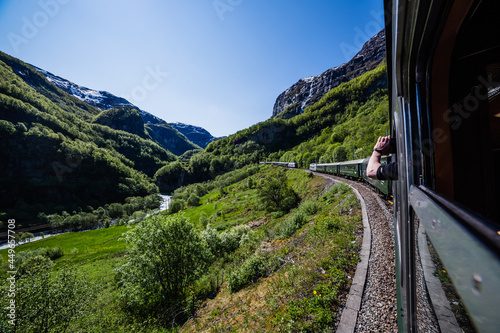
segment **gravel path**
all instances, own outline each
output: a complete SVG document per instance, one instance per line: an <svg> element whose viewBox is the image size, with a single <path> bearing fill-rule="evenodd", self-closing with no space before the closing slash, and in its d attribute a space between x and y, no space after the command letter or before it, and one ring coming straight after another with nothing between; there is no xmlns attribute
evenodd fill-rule
<svg viewBox="0 0 500 333"><path fill-rule="evenodd" d="M357 318L355 332L397 332L397 312L396 289L395 267L392 206L388 203L382 200L369 186L362 183L346 180L342 178L318 173L315 174L331 180L335 182L341 181L346 183L357 189L365 201L366 209L371 230L371 249L366 282L361 303L361 307Z"/></svg>
<svg viewBox="0 0 500 333"><path fill-rule="evenodd" d="M397 332L397 313L395 268L394 247L392 207L389 207L370 189L366 185L354 183L350 185L356 187L364 199L367 207L367 212L372 234L372 244L370 257L368 267L368 275L362 300L361 308L358 317L356 328L356 332Z"/></svg>

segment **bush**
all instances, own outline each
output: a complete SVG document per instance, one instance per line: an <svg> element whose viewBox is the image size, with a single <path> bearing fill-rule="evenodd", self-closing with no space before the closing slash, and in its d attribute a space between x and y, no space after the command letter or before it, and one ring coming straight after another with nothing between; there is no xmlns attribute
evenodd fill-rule
<svg viewBox="0 0 500 333"><path fill-rule="evenodd" d="M113 203L109 205L108 213L111 218L119 218L123 216L125 212L123 206L119 203Z"/></svg>
<svg viewBox="0 0 500 333"><path fill-rule="evenodd" d="M227 253L232 252L239 248L242 238L246 235L252 233L251 229L246 225L239 225L232 228L228 231L225 231L220 234L221 244L222 250Z"/></svg>
<svg viewBox="0 0 500 333"><path fill-rule="evenodd" d="M194 193L192 193L189 197L187 203L191 206L197 206L199 205L200 197Z"/></svg>
<svg viewBox="0 0 500 333"><path fill-rule="evenodd" d="M352 190L351 189L351 188L347 185L343 183L336 183L329 191L324 194L322 199L328 203L331 204L334 202L344 194Z"/></svg>
<svg viewBox="0 0 500 333"><path fill-rule="evenodd" d="M132 221L133 219L133 223L137 223L143 221L147 214L143 211L135 211L131 216Z"/></svg>
<svg viewBox="0 0 500 333"><path fill-rule="evenodd" d="M14 134L16 131L16 129L14 125L8 121L4 120L0 120L0 136L8 136Z"/></svg>
<svg viewBox="0 0 500 333"><path fill-rule="evenodd" d="M196 231L192 223L183 215L170 216L166 218L156 215L145 220L137 225L125 234L128 254L125 259L125 263L117 270L117 280L121 293L121 298L128 310L147 315L151 311L162 311L170 306L182 303L185 299L189 285L202 275L212 260L212 256L207 245Z"/></svg>
<svg viewBox="0 0 500 333"><path fill-rule="evenodd" d="M247 180L247 186L249 189L253 189L254 187L254 183L253 178L249 177Z"/></svg>
<svg viewBox="0 0 500 333"><path fill-rule="evenodd" d="M278 229L276 234L280 237L289 237L304 225L307 221L304 215L301 211L296 212L291 218L287 219Z"/></svg>
<svg viewBox="0 0 500 333"><path fill-rule="evenodd" d="M13 328L12 332L65 332L70 323L89 314L89 305L92 300L93 287L82 276L78 276L74 271L63 269L52 273L52 261L44 256L35 256L26 260L22 265L18 266L18 270L15 276L16 286L16 292L14 297L16 309L16 316L15 325L8 328L7 333ZM4 295L10 286L4 278L5 283L0 283L0 294ZM9 298L0 296L0 306L3 310L8 306ZM8 323L7 311L0 311L0 323ZM5 328L0 325L0 329Z"/></svg>
<svg viewBox="0 0 500 333"><path fill-rule="evenodd" d="M58 246L57 247L51 248L47 250L47 256L52 260L58 259L59 258L63 256L64 254L63 250Z"/></svg>
<svg viewBox="0 0 500 333"><path fill-rule="evenodd" d="M299 198L296 192L287 185L287 178L282 170L280 171L276 177L268 177L261 180L261 185L258 190L261 203L268 212L281 211L287 212L291 209L296 206L299 201Z"/></svg>
<svg viewBox="0 0 500 333"><path fill-rule="evenodd" d="M207 226L207 228L200 233L201 238L205 241L209 248L213 256L219 257L218 256L223 253L222 252L223 247L222 246L222 242L221 238L215 229L214 229L209 226Z"/></svg>
<svg viewBox="0 0 500 333"><path fill-rule="evenodd" d="M232 292L237 292L245 286L255 282L255 280L261 277L265 277L267 274L267 270L265 266L263 258L259 256L253 256L243 263L243 265L237 270L230 274L228 281L228 289Z"/></svg>
<svg viewBox="0 0 500 333"><path fill-rule="evenodd" d="M305 201L300 207L300 211L304 213L305 215L310 216L314 215L318 212L319 208L318 204L316 202L312 201L308 200L310 201Z"/></svg>
<svg viewBox="0 0 500 333"><path fill-rule="evenodd" d="M168 210L170 214L174 214L180 211L184 208L184 201L180 199L173 199L169 204L169 208Z"/></svg>
<svg viewBox="0 0 500 333"><path fill-rule="evenodd" d="M201 212L199 219L199 225L204 228L206 228L208 224L209 220L209 219L206 213L205 212Z"/></svg>

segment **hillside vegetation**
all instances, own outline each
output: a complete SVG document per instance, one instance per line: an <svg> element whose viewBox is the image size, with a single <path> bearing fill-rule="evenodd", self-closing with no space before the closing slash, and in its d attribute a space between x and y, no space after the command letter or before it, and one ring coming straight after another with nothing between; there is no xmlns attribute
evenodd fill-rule
<svg viewBox="0 0 500 333"><path fill-rule="evenodd" d="M20 287L35 286L45 279L46 288L30 300L23 299L23 289L18 290L16 302L36 302L52 295L51 302L63 302L69 290L56 291L57 285L63 285L61 276L68 276L67 281L73 283L72 307L77 313L58 308L61 316L48 323L28 320L31 307L21 308L15 332L36 331L55 331L66 324L70 331L101 332L173 332L180 328L193 332L216 330L231 331L286 330L290 325L303 331L315 332L334 328L340 314L340 305L349 287L357 261L362 232L360 205L347 185L337 184L326 192L324 179L299 170L285 170L269 166L250 166L219 178L210 186L197 184L178 190L175 200L199 194L198 200L191 199L180 212L154 216L127 228L118 226L85 232L62 235L16 247L16 264L20 272L16 277ZM263 206L262 201L270 200L265 191L275 187L271 180L278 180L285 197L291 199L289 207ZM53 318L53 307L37 308L41 317ZM7 251L2 250L2 282L7 270ZM50 260L49 253L60 253Z"/></svg>
<svg viewBox="0 0 500 333"><path fill-rule="evenodd" d="M16 244L15 251L0 250L0 294L9 292L9 276L14 274L17 289L15 296L17 320L14 327L7 325L7 312L0 312L0 330L15 332L197 332L245 331L312 332L335 331L357 262L363 232L360 205L352 190L343 183L332 184L306 171L257 164L263 160L297 161L305 169L312 162L330 162L368 156L378 135L384 135L388 127L386 65L381 66L331 90L320 101L294 116L286 110L280 115L210 144L205 148L188 151L178 158L153 141L157 132L170 129L140 125L138 110L131 107L119 107L102 111L87 105L61 91L30 66L1 53L0 120L1 193L0 216L15 216L19 221L40 219L64 230L79 230L102 224L105 228L56 236L32 243ZM134 211L152 209L158 202L157 191L173 193L168 211L147 217ZM0 297L0 307L5 308L10 298Z"/></svg>
<svg viewBox="0 0 500 333"><path fill-rule="evenodd" d="M46 214L77 211L89 206L96 207L115 202L124 202L126 197L145 196L159 191L150 178L167 162L176 160L175 156L150 140L130 133L92 122L106 119L98 110L68 95L53 85L31 67L2 53L0 60L0 139L0 185L0 211L28 223L37 221L36 216L42 212Z"/></svg>
<svg viewBox="0 0 500 333"><path fill-rule="evenodd" d="M305 109L302 114L286 119L279 116L257 124L228 137L210 143L204 151L191 157L188 162L177 161L161 168L155 175L155 180L162 191L170 191L180 185L210 180L226 172L264 160L298 161L302 167L308 167L309 163L321 160L323 162L351 160L353 150L355 158L368 156L379 135L384 135L389 127L388 111L386 65L382 64L377 68L331 90L317 103Z"/></svg>

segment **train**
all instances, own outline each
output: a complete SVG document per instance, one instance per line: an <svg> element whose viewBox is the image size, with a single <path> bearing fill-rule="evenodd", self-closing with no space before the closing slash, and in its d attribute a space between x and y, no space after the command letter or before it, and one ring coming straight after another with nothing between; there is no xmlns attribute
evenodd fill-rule
<svg viewBox="0 0 500 333"><path fill-rule="evenodd" d="M269 164L283 167L292 168L296 168L298 167L298 163L296 162L270 162L262 161L258 163L261 164Z"/></svg>
<svg viewBox="0 0 500 333"><path fill-rule="evenodd" d="M387 199L392 198L392 180L379 180L370 178L366 176L366 171L369 159L370 158L366 158L362 159L332 163L311 163L309 166L309 170L338 176L368 183L375 189L375 191L381 194ZM269 164L282 167L291 168L298 168L298 162L265 162L263 161L258 164ZM381 156L381 163L383 164L390 163L393 159L391 155Z"/></svg>
<svg viewBox="0 0 500 333"><path fill-rule="evenodd" d="M448 300L438 296L441 284L446 283L462 304L471 326L465 331L500 332L500 157L500 19L500 0L448 0L434 1L384 0L391 136L396 142L394 156L398 166L398 181L393 181L396 272L398 311L398 328L400 332L426 331L421 327L427 316L437 316L440 332L461 331L462 319L458 320ZM426 314L426 303L434 310ZM429 250L434 261L424 255ZM435 267L444 267L439 273Z"/></svg>
<svg viewBox="0 0 500 333"><path fill-rule="evenodd" d="M396 144L391 154L391 160L397 163L398 179L383 185L386 191L394 196L394 224L397 300L397 319L399 332L427 332L426 322L437 322L439 332L500 332L500 43L500 1L496 0L384 0L388 78L390 133ZM367 159L328 164L311 164L310 169L370 181L363 175Z"/></svg>
<svg viewBox="0 0 500 333"><path fill-rule="evenodd" d="M370 184L377 192L382 194L385 198L389 199L392 198L392 180L379 180L370 178L366 176L366 171L369 159L370 158L361 159L334 163L311 163L308 170L330 174L365 182ZM389 163L393 160L391 155L381 156L381 163L384 164Z"/></svg>

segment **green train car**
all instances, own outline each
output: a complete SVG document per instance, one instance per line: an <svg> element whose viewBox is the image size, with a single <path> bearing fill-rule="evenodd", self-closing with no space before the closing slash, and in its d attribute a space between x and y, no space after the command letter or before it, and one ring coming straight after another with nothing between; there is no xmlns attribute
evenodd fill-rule
<svg viewBox="0 0 500 333"><path fill-rule="evenodd" d="M378 192L383 194L388 197L392 195L392 181L388 180L379 180L366 177L366 171L369 158L364 159L360 166L362 177L364 181L372 185ZM391 156L384 156L380 159L382 164L387 164L391 162Z"/></svg>
<svg viewBox="0 0 500 333"><path fill-rule="evenodd" d="M378 180L372 179L366 176L366 170L369 158L363 159L333 163L316 163L310 164L309 169L313 171L325 173L344 177L352 179L366 182L372 185L378 192L383 194L389 198L392 194L392 182L388 180ZM391 162L391 156L383 156L381 159L382 164L389 163Z"/></svg>

